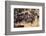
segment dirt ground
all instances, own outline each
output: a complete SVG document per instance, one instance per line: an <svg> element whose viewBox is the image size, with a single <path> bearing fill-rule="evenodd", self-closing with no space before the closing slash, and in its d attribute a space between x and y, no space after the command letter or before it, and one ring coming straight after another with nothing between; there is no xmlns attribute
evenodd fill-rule
<svg viewBox="0 0 46 36"><path fill-rule="evenodd" d="M24 25L24 27L38 27L39 25L39 20L38 19L34 19L36 20L32 22L34 23L27 23L23 21L24 22L18 23L16 24L18 25Z"/></svg>

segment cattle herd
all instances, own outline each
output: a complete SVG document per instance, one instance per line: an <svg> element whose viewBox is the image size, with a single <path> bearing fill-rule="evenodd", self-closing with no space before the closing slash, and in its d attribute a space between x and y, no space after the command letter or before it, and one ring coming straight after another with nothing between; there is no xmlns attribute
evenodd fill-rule
<svg viewBox="0 0 46 36"><path fill-rule="evenodd" d="M14 24L19 23L21 23L23 21L27 23L30 23L28 22L33 23L34 20L35 22L35 19L36 15L38 20L39 18L39 9L34 9L22 8L14 8Z"/></svg>

